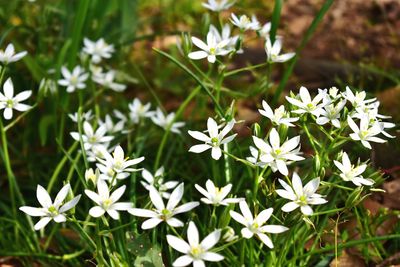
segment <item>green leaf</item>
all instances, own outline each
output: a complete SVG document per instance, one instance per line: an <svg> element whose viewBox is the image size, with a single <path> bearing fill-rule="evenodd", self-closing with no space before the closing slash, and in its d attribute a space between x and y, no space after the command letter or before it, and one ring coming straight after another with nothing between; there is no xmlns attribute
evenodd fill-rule
<svg viewBox="0 0 400 267"><path fill-rule="evenodd" d="M217 114L218 112L222 118L224 113L223 110L216 99L212 94L211 92L198 76L193 73L193 72L180 62L172 56L167 53L164 52L155 48L153 48L153 50L172 61L173 62L179 67L187 73L193 78L194 78L199 85L204 89L211 99L216 107Z"/></svg>
<svg viewBox="0 0 400 267"><path fill-rule="evenodd" d="M43 147L46 144L47 140L49 127L53 124L54 124L54 117L51 115L46 115L42 117L41 118L39 124L39 132L40 142Z"/></svg>
<svg viewBox="0 0 400 267"><path fill-rule="evenodd" d="M282 5L282 0L275 0L275 3L272 16L271 22L270 39L273 44L276 38L276 35L280 20Z"/></svg>
<svg viewBox="0 0 400 267"><path fill-rule="evenodd" d="M324 16L327 12L332 4L333 4L334 0L326 0L312 22L310 26L306 32L301 42L299 47L296 50L296 55L290 62L289 66L284 73L284 74L279 85L272 101L272 105L275 105L279 99L280 95L281 95L286 84L293 71L295 65L299 57L299 55L305 46L311 38L317 27L322 20ZM272 28L271 31L272 33Z"/></svg>

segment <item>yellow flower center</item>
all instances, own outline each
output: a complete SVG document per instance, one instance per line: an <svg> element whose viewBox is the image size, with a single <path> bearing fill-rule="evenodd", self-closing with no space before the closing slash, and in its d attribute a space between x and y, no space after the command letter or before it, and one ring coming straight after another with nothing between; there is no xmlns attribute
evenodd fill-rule
<svg viewBox="0 0 400 267"><path fill-rule="evenodd" d="M91 136L93 137L90 137L88 141L90 142L88 143L96 143L97 142L97 138L95 136Z"/></svg>
<svg viewBox="0 0 400 267"><path fill-rule="evenodd" d="M314 104L310 103L308 105L307 103L307 107L309 110L313 110L315 108Z"/></svg>
<svg viewBox="0 0 400 267"><path fill-rule="evenodd" d="M50 206L48 209L48 210L51 214L55 216L56 215L58 215L58 211L54 206Z"/></svg>
<svg viewBox="0 0 400 267"><path fill-rule="evenodd" d="M172 213L171 212L171 211L167 209L163 209L161 212L161 218L162 220L166 220L170 218Z"/></svg>
<svg viewBox="0 0 400 267"><path fill-rule="evenodd" d="M14 101L12 99L8 99L6 102L6 107L8 108L12 108L14 105Z"/></svg>
<svg viewBox="0 0 400 267"><path fill-rule="evenodd" d="M363 138L364 138L368 135L368 131L360 131L360 137Z"/></svg>
<svg viewBox="0 0 400 267"><path fill-rule="evenodd" d="M213 146L218 146L219 140L217 137L213 137L211 140Z"/></svg>
<svg viewBox="0 0 400 267"><path fill-rule="evenodd" d="M106 210L111 206L113 202L112 201L112 200L108 198L109 199L105 199L102 204L103 208Z"/></svg>
<svg viewBox="0 0 400 267"><path fill-rule="evenodd" d="M199 258L204 251L204 249L199 245L197 246L195 246L191 247L190 252L190 253L192 256L192 257L196 259Z"/></svg>
<svg viewBox="0 0 400 267"><path fill-rule="evenodd" d="M301 195L299 199L298 197L297 204L302 205L307 205L307 197L304 195L302 195L302 197Z"/></svg>

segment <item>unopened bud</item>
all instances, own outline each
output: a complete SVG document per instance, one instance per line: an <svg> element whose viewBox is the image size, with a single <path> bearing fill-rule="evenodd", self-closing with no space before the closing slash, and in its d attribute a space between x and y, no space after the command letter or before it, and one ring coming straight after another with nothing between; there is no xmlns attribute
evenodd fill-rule
<svg viewBox="0 0 400 267"><path fill-rule="evenodd" d="M252 127L253 129L252 128L253 132L253 135L258 137L261 131L261 128L259 124L258 123L254 123Z"/></svg>
<svg viewBox="0 0 400 267"><path fill-rule="evenodd" d="M91 167L90 169L86 170L85 173L85 179L88 184L90 180L92 182L95 187L96 185L100 174L98 169L96 167L95 173Z"/></svg>
<svg viewBox="0 0 400 267"><path fill-rule="evenodd" d="M228 226L228 228L227 226L224 230L223 229L224 233L222 237L222 240L227 243L235 241L235 240L239 238L237 237L239 236L235 235L235 232L233 228Z"/></svg>

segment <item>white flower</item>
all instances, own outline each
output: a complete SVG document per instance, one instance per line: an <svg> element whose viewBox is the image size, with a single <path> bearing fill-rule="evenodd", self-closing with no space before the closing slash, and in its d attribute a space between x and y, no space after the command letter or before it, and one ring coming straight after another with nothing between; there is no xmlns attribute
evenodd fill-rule
<svg viewBox="0 0 400 267"><path fill-rule="evenodd" d="M266 39L265 47L265 51L267 55L267 59L269 63L275 62L280 63L285 62L289 60L295 56L295 53L293 52L279 55L280 52L282 48L282 43L281 38L276 38L276 39L273 45L272 44L270 38Z"/></svg>
<svg viewBox="0 0 400 267"><path fill-rule="evenodd" d="M85 190L85 194L98 205L93 207L89 210L89 214L93 217L97 218L103 215L107 212L107 214L115 220L119 219L119 211L123 211L128 210L132 207L132 204L128 202L117 202L122 196L126 189L126 186L124 185L115 190L111 195L107 184L104 180L99 179L97 183L97 187L98 193L96 193L90 190Z"/></svg>
<svg viewBox="0 0 400 267"><path fill-rule="evenodd" d="M183 127L186 124L183 122L173 122L175 118L175 113L173 112L165 116L163 112L158 108L157 109L155 115L151 117L152 121L157 125L161 127L166 130L170 129L171 132L179 134L181 133L179 128Z"/></svg>
<svg viewBox="0 0 400 267"><path fill-rule="evenodd" d="M360 127L358 127L354 121L351 117L352 116L348 116L347 120L348 124L353 131L355 133L351 133L350 136L353 140L360 141L363 145L365 147L371 149L371 144L370 146L369 142L386 143L386 140L380 138L375 136L382 132L382 125L378 122L375 121L372 125L370 125L370 121L367 115L360 118Z"/></svg>
<svg viewBox="0 0 400 267"><path fill-rule="evenodd" d="M109 148L109 142L105 142L107 143L101 143L92 145L90 149L86 151L87 160L91 162L93 162L97 161L98 158L104 158L105 151L106 152L111 151L111 148Z"/></svg>
<svg viewBox="0 0 400 267"><path fill-rule="evenodd" d="M208 2L206 3L202 3L203 7L215 12L218 12L229 9L234 3L234 1L230 2L229 0L208 0Z"/></svg>
<svg viewBox="0 0 400 267"><path fill-rule="evenodd" d="M221 205L226 206L232 203L237 203L243 200L243 198L226 198L230 191L231 191L232 185L233 184L229 184L221 188L215 187L214 183L210 180L208 179L206 183L206 190L198 185L199 184L195 184L195 188L203 195L206 197L200 200L206 204L208 204L217 206Z"/></svg>
<svg viewBox="0 0 400 267"><path fill-rule="evenodd" d="M342 157L342 163L338 162L339 161L334 160L334 163L336 166L341 172L340 177L345 181L351 181L357 186L367 185L368 186L373 185L374 181L370 179L366 179L361 176L361 174L365 171L367 166L366 164L362 164L357 166L352 165L348 156L346 152L343 152Z"/></svg>
<svg viewBox="0 0 400 267"><path fill-rule="evenodd" d="M231 29L229 24L226 24L223 26L221 34L215 26L211 24L209 30L215 37L217 43L220 43L225 40L228 40L228 42L226 46L225 45L225 50L234 51L235 51L236 47L236 44L239 38L239 36L235 36L231 37ZM236 51L236 53L243 53L242 49L238 50L240 51Z"/></svg>
<svg viewBox="0 0 400 267"><path fill-rule="evenodd" d="M114 81L116 77L116 71L112 70L107 71L109 72L104 73L100 73L93 75L92 79L97 83L105 87L117 92L121 92L125 90L126 89L126 85L117 83Z"/></svg>
<svg viewBox="0 0 400 267"><path fill-rule="evenodd" d="M71 73L66 67L62 67L61 71L63 76L63 79L59 80L58 83L59 85L67 87L66 91L70 93L74 92L77 89L85 89L86 85L85 86L85 82L89 76L89 74L84 72L84 70L80 66L76 66Z"/></svg>
<svg viewBox="0 0 400 267"><path fill-rule="evenodd" d="M179 182L177 181L170 181L164 182L163 175L164 177L164 167L160 167L153 176L148 170L144 169L142 171L142 176L144 180L145 181L141 181L141 183L149 192L151 187L155 187L164 199L169 199L171 194L167 192L167 190L171 190L177 186Z"/></svg>
<svg viewBox="0 0 400 267"><path fill-rule="evenodd" d="M290 118L288 113L285 110L284 106L282 105L278 108L273 111L272 111L271 107L267 104L267 102L263 100L262 104L263 108L263 110L259 109L260 114L270 119L273 124L278 126L281 124L285 125L289 127L294 127L295 125L291 123L297 121L298 121L299 118Z"/></svg>
<svg viewBox="0 0 400 267"><path fill-rule="evenodd" d="M141 102L138 98L136 98L128 105L129 109L129 116L132 122L136 124L139 123L140 119L145 118L151 118L155 113L154 111L150 111L151 105L151 103L143 104Z"/></svg>
<svg viewBox="0 0 400 267"><path fill-rule="evenodd" d="M150 199L153 204L154 208L152 210L133 208L127 211L135 216L150 218L143 222L141 226L142 229L150 229L156 227L160 223L164 221L172 227L181 227L184 225L183 222L178 219L174 218L175 215L189 211L198 206L200 202L189 202L177 207L176 207L181 200L183 196L184 190L184 184L182 183L177 186L171 194L171 195L166 206L165 205L160 194L154 187L150 187Z"/></svg>
<svg viewBox="0 0 400 267"><path fill-rule="evenodd" d="M339 128L341 127L340 122L340 113L346 104L346 100L341 101L335 105L334 104L330 104L326 106L322 109L320 113L320 117L316 119L317 124L322 125L327 124L325 123L331 122L333 126Z"/></svg>
<svg viewBox="0 0 400 267"><path fill-rule="evenodd" d="M100 163L96 164L97 167L103 175L102 174L102 179L109 180L114 178L119 179L124 179L128 177L130 173L136 170L128 167L135 165L143 161L144 157L128 160L130 158L125 158L124 152L121 146L118 145L115 149L112 156L108 151L104 151L103 156L104 159L99 158L97 159Z"/></svg>
<svg viewBox="0 0 400 267"><path fill-rule="evenodd" d="M113 45L109 45L105 42L103 38L100 39L94 42L86 38L84 38L84 45L83 52L92 56L92 62L96 64L100 62L102 58L106 58L106 59L110 58L112 53L115 51Z"/></svg>
<svg viewBox="0 0 400 267"><path fill-rule="evenodd" d="M241 233L244 238L249 239L255 235L267 246L272 249L274 247L271 239L264 233L281 233L287 231L288 229L287 227L279 225L264 225L271 216L274 208L269 208L262 211L254 218L249 208L249 207L245 201L240 201L239 205L242 215L236 212L231 210L230 213L231 217L236 221L245 226L245 228L242 228Z"/></svg>
<svg viewBox="0 0 400 267"><path fill-rule="evenodd" d="M285 142L281 145L280 140L279 134L275 128L272 129L269 135L269 144L263 140L253 135L253 140L255 145L260 151L259 160L263 163L270 165L273 171L279 170L280 173L284 175L288 175L287 165L294 161L299 161L305 159L299 155L300 145L300 136L293 137Z"/></svg>
<svg viewBox="0 0 400 267"><path fill-rule="evenodd" d="M310 205L318 205L323 204L328 202L320 195L315 193L319 187L320 179L316 178L307 183L303 188L302 182L300 178L295 171L292 176L292 186L288 185L284 180L278 179L280 184L282 185L284 189L279 189L275 192L280 196L287 199L292 201L288 203L282 207L282 211L286 212L290 212L300 207L302 213L308 216L313 214L313 211Z"/></svg>
<svg viewBox="0 0 400 267"><path fill-rule="evenodd" d="M66 218L65 212L66 212L76 206L76 205L80 199L81 195L79 195L62 205L63 201L64 201L68 194L70 189L70 185L66 184L59 192L53 202L47 191L43 187L38 184L36 194L38 200L42 207L38 208L26 206L20 207L19 209L29 215L32 216L42 217L39 222L35 224L34 229L39 230L43 228L52 220L58 223L65 222Z"/></svg>
<svg viewBox="0 0 400 267"><path fill-rule="evenodd" d="M251 156L247 157L246 156L246 160L253 164L262 167L264 167L269 164L268 163L260 162L256 162L258 161L261 154L266 154L262 152L258 149L253 146L249 146L249 148Z"/></svg>
<svg viewBox="0 0 400 267"><path fill-rule="evenodd" d="M265 23L259 31L259 33L261 36L262 37L267 38L265 39L269 38L269 35L271 28L272 25L271 22L266 22L268 23Z"/></svg>
<svg viewBox="0 0 400 267"><path fill-rule="evenodd" d="M293 105L298 107L300 108L291 112L293 112L298 114L309 113L310 113L318 117L322 111L322 107L326 104L324 103L320 103L325 97L326 96L325 91L321 91L320 93L316 95L314 99L311 99L310 93L309 93L308 89L302 86L300 89L299 96L300 96L300 100L290 97L286 96L287 101L291 103Z"/></svg>
<svg viewBox="0 0 400 267"><path fill-rule="evenodd" d="M248 19L250 18L245 15L242 15L238 18L233 12L231 15L231 23L239 28L243 31L250 30L256 30L260 29L260 25L255 16L252 17L252 20Z"/></svg>
<svg viewBox="0 0 400 267"><path fill-rule="evenodd" d="M115 133L121 132L124 128L125 121L124 120L120 120L116 123L114 123L110 115L107 114L103 122L100 118L98 121L99 125L104 125L106 128L108 133L112 134Z"/></svg>
<svg viewBox="0 0 400 267"><path fill-rule="evenodd" d="M346 90L346 92L342 95L354 106L352 107L357 108L364 105L375 101L376 99L376 98L365 100L366 96L366 92L365 91L353 93L349 87L347 85Z"/></svg>
<svg viewBox="0 0 400 267"><path fill-rule="evenodd" d="M16 54L15 51L13 44L8 44L5 50L6 51L4 51L0 49L0 62L1 62L5 65L15 62L27 55L27 51L23 51L19 53Z"/></svg>
<svg viewBox="0 0 400 267"><path fill-rule="evenodd" d="M82 134L82 142L83 140L85 150L88 150L97 145L102 145L106 144L111 141L114 137L112 136L105 136L107 130L105 126L106 125L100 125L95 132L94 130L89 122L85 121L83 124L83 128L84 134ZM74 139L79 142L80 141L80 137L79 132L72 132L70 133L73 138Z"/></svg>
<svg viewBox="0 0 400 267"><path fill-rule="evenodd" d="M337 93L339 92L339 89L335 87L331 87L330 89L329 87L329 94L328 94L331 99L331 101L337 100L338 99L342 97L342 94Z"/></svg>
<svg viewBox="0 0 400 267"><path fill-rule="evenodd" d="M19 103L29 98L33 92L29 90L18 93L15 97L14 94L14 87L11 78L8 78L4 84L3 86L3 90L4 94L0 92L0 110L4 108L4 112L3 115L6 120L8 120L12 118L13 114L13 109L23 112L26 111L32 107L30 106L25 104Z"/></svg>
<svg viewBox="0 0 400 267"><path fill-rule="evenodd" d="M84 121L90 121L93 117L92 110L87 111L89 112L83 112L81 115L81 120ZM67 115L69 116L69 117L73 122L78 123L78 112L72 113Z"/></svg>
<svg viewBox="0 0 400 267"><path fill-rule="evenodd" d="M208 261L215 262L221 261L225 258L223 256L214 252L208 251L217 244L220 239L221 233L220 229L215 230L208 235L200 242L199 239L199 233L197 228L195 224L191 221L188 226L187 233L188 242L185 241L175 236L171 235L167 235L167 242L171 247L185 255L181 256L174 261L172 265L175 266L185 266L189 265L193 263L193 267L202 267L206 266L204 261Z"/></svg>
<svg viewBox="0 0 400 267"><path fill-rule="evenodd" d="M230 51L229 46L227 49L226 46L230 43L230 39L225 39L218 42L216 37L213 33L213 31L209 31L207 35L207 44L205 43L201 40L195 37L191 37L191 39L194 45L195 45L203 51L198 51L189 53L188 56L191 59L196 60L206 58L210 63L214 63L216 60L216 56L222 56L227 55Z"/></svg>
<svg viewBox="0 0 400 267"><path fill-rule="evenodd" d="M211 149L211 154L213 159L217 160L221 157L222 153L220 146L221 145L231 142L237 134L234 134L228 137L224 138L233 127L235 123L234 119L227 123L225 127L219 132L218 126L214 119L208 117L207 125L209 136L201 132L197 131L188 131L189 135L198 140L205 142L205 144L195 145L190 148L189 152L197 153L201 153L206 150Z"/></svg>

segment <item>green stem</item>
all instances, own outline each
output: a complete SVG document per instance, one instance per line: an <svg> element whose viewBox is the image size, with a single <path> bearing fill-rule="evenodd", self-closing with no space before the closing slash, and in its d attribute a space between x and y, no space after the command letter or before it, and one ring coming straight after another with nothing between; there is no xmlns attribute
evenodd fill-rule
<svg viewBox="0 0 400 267"><path fill-rule="evenodd" d="M239 72L249 71L263 67L269 64L270 63L260 63L262 64L253 65L234 70L224 73L224 76L225 78L236 74L241 73Z"/></svg>
<svg viewBox="0 0 400 267"><path fill-rule="evenodd" d="M52 177L51 177L47 187L47 192L51 193L52 188L58 177L58 176L68 159L68 155L69 155L78 147L79 142L76 142L69 148L68 153L69 154L64 156L60 162L59 162L54 171ZM61 144L60 145L61 147Z"/></svg>
<svg viewBox="0 0 400 267"><path fill-rule="evenodd" d="M85 252L85 249L84 249L73 253L61 255L55 255L39 253L19 252L0 251L0 255L5 256L16 257L20 257L39 258L51 260L64 261L70 260L80 256L81 255Z"/></svg>
<svg viewBox="0 0 400 267"><path fill-rule="evenodd" d="M154 166L154 170L158 169L161 157L164 147L166 144L170 131L170 129L172 125L178 117L180 117L186 107L190 102L200 91L201 87L197 86L185 100L181 105L177 111L174 118L166 129L159 147L157 153L155 162Z"/></svg>
<svg viewBox="0 0 400 267"><path fill-rule="evenodd" d="M82 131L83 133L82 125L83 121L82 123L82 97L80 94L80 106L78 110L78 124L79 138L79 142L81 147L82 155L83 153L83 158L86 170L87 169L89 168L89 166L87 159L86 152L84 145L84 143L82 137Z"/></svg>
<svg viewBox="0 0 400 267"><path fill-rule="evenodd" d="M379 241L394 239L400 239L400 234L391 234L393 235L389 235L374 237L364 239L349 241L345 243L338 245L337 248L340 249L348 248L368 243ZM335 249L335 245L331 245L333 246L327 246L321 249L312 250L306 254L300 255L296 257L297 259L306 257L312 255L317 254L321 254L327 252L334 251Z"/></svg>
<svg viewBox="0 0 400 267"><path fill-rule="evenodd" d="M215 98L210 91L204 84L201 80L201 79L196 76L193 72L180 62L177 60L172 56L162 51L155 48L153 48L153 50L170 60L187 73L194 79L195 79L198 84L204 89L209 96L213 102L217 111L218 115L223 118L223 114L224 114L223 110L216 99Z"/></svg>

